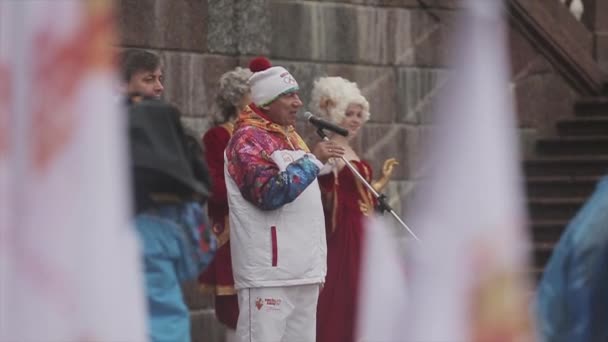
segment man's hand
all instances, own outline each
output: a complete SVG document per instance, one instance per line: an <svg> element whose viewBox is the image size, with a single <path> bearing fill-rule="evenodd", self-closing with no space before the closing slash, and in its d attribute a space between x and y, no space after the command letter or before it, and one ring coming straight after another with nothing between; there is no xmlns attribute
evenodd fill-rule
<svg viewBox="0 0 608 342"><path fill-rule="evenodd" d="M316 145L312 153L316 156L319 161L325 163L331 158L338 158L344 155L345 152L343 147L331 141L322 141Z"/></svg>

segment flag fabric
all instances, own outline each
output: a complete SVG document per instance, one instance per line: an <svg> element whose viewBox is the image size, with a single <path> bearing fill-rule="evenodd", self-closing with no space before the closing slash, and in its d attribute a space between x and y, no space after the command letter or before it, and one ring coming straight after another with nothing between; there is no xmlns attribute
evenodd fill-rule
<svg viewBox="0 0 608 342"><path fill-rule="evenodd" d="M402 332L407 303L405 263L403 251L400 247L403 236L396 231L391 223L381 218L375 218L365 221L363 238L361 271L356 326L356 342L387 342L400 341L403 337Z"/></svg>
<svg viewBox="0 0 608 342"><path fill-rule="evenodd" d="M114 29L111 2L103 0L65 0L61 1L0 1L0 341L146 341L145 301L138 243L131 217L125 113L121 112L115 93L116 75L113 66Z"/></svg>
<svg viewBox="0 0 608 342"><path fill-rule="evenodd" d="M428 173L415 191L417 195L407 218L423 243L410 245L408 271L408 313L404 317L403 333L398 341L534 341L533 325L530 312L529 284L527 280L529 245L525 231L526 218L516 131L516 116L510 92L509 63L505 25L506 11L502 1L468 0L456 29L448 62L452 71L443 85L439 95L425 169Z"/></svg>
<svg viewBox="0 0 608 342"><path fill-rule="evenodd" d="M357 319L356 324L356 342L387 342L400 341L404 338L402 334L403 320L406 314L407 296L405 260L399 246L403 236L397 233L392 224L381 218L375 218L367 221L363 228L363 238L361 270Z"/></svg>

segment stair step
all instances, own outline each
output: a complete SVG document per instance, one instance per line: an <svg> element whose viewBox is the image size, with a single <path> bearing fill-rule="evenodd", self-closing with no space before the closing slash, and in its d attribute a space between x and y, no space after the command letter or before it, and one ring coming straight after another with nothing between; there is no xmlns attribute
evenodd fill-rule
<svg viewBox="0 0 608 342"><path fill-rule="evenodd" d="M535 243L534 248L534 266L537 268L544 268L549 260L553 252L554 248L557 245L553 243Z"/></svg>
<svg viewBox="0 0 608 342"><path fill-rule="evenodd" d="M605 174L608 170L608 155L598 156L571 156L545 157L532 159L524 161L524 166L525 172L528 177L545 176L568 176L572 177L589 176L598 177Z"/></svg>
<svg viewBox="0 0 608 342"><path fill-rule="evenodd" d="M536 149L539 155L583 155L608 154L608 136L601 136L569 137L565 137L541 139L537 142Z"/></svg>
<svg viewBox="0 0 608 342"><path fill-rule="evenodd" d="M575 104L575 111L577 116L608 116L608 97L592 97L594 98L583 99L579 101Z"/></svg>
<svg viewBox="0 0 608 342"><path fill-rule="evenodd" d="M595 176L546 176L526 177L526 185L527 195L530 197L579 197L590 195L595 187L595 185L601 177L599 175Z"/></svg>
<svg viewBox="0 0 608 342"><path fill-rule="evenodd" d="M528 199L528 207L530 219L530 232L534 241L533 256L535 266L530 270L537 284L542 277L544 268L551 256L555 247L568 224L580 209L594 189L596 184L608 172L608 96L581 99L574 106L576 118L558 121L556 125L558 137L537 140L536 151L540 157L524 161L525 181Z"/></svg>
<svg viewBox="0 0 608 342"><path fill-rule="evenodd" d="M569 220L539 220L531 223L530 229L534 243L557 243L569 222Z"/></svg>
<svg viewBox="0 0 608 342"><path fill-rule="evenodd" d="M586 197L573 197L569 198L529 198L528 205L530 216L533 222L539 221L560 220L570 220L576 213L584 203L586 201Z"/></svg>
<svg viewBox="0 0 608 342"><path fill-rule="evenodd" d="M603 135L608 136L608 115L605 117L589 117L570 120L564 120L557 122L557 130L559 135L564 136L601 136Z"/></svg>

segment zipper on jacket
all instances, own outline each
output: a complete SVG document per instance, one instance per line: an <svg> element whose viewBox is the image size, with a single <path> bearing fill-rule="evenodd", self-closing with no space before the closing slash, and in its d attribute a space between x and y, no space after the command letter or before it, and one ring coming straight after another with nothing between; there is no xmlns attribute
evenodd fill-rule
<svg viewBox="0 0 608 342"><path fill-rule="evenodd" d="M272 256L272 266L275 267L277 266L278 256L278 249L277 242L276 227L272 225L271 230L271 236Z"/></svg>

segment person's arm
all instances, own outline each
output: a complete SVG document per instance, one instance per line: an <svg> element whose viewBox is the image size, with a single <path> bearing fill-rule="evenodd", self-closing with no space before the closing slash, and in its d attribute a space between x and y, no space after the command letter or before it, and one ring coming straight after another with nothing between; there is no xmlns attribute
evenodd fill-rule
<svg viewBox="0 0 608 342"><path fill-rule="evenodd" d="M234 136L228 150L228 172L235 182L244 198L262 210L273 210L293 201L315 180L323 164L312 154L308 153L288 165L284 171L280 171L276 164L257 142L245 135Z"/></svg>

